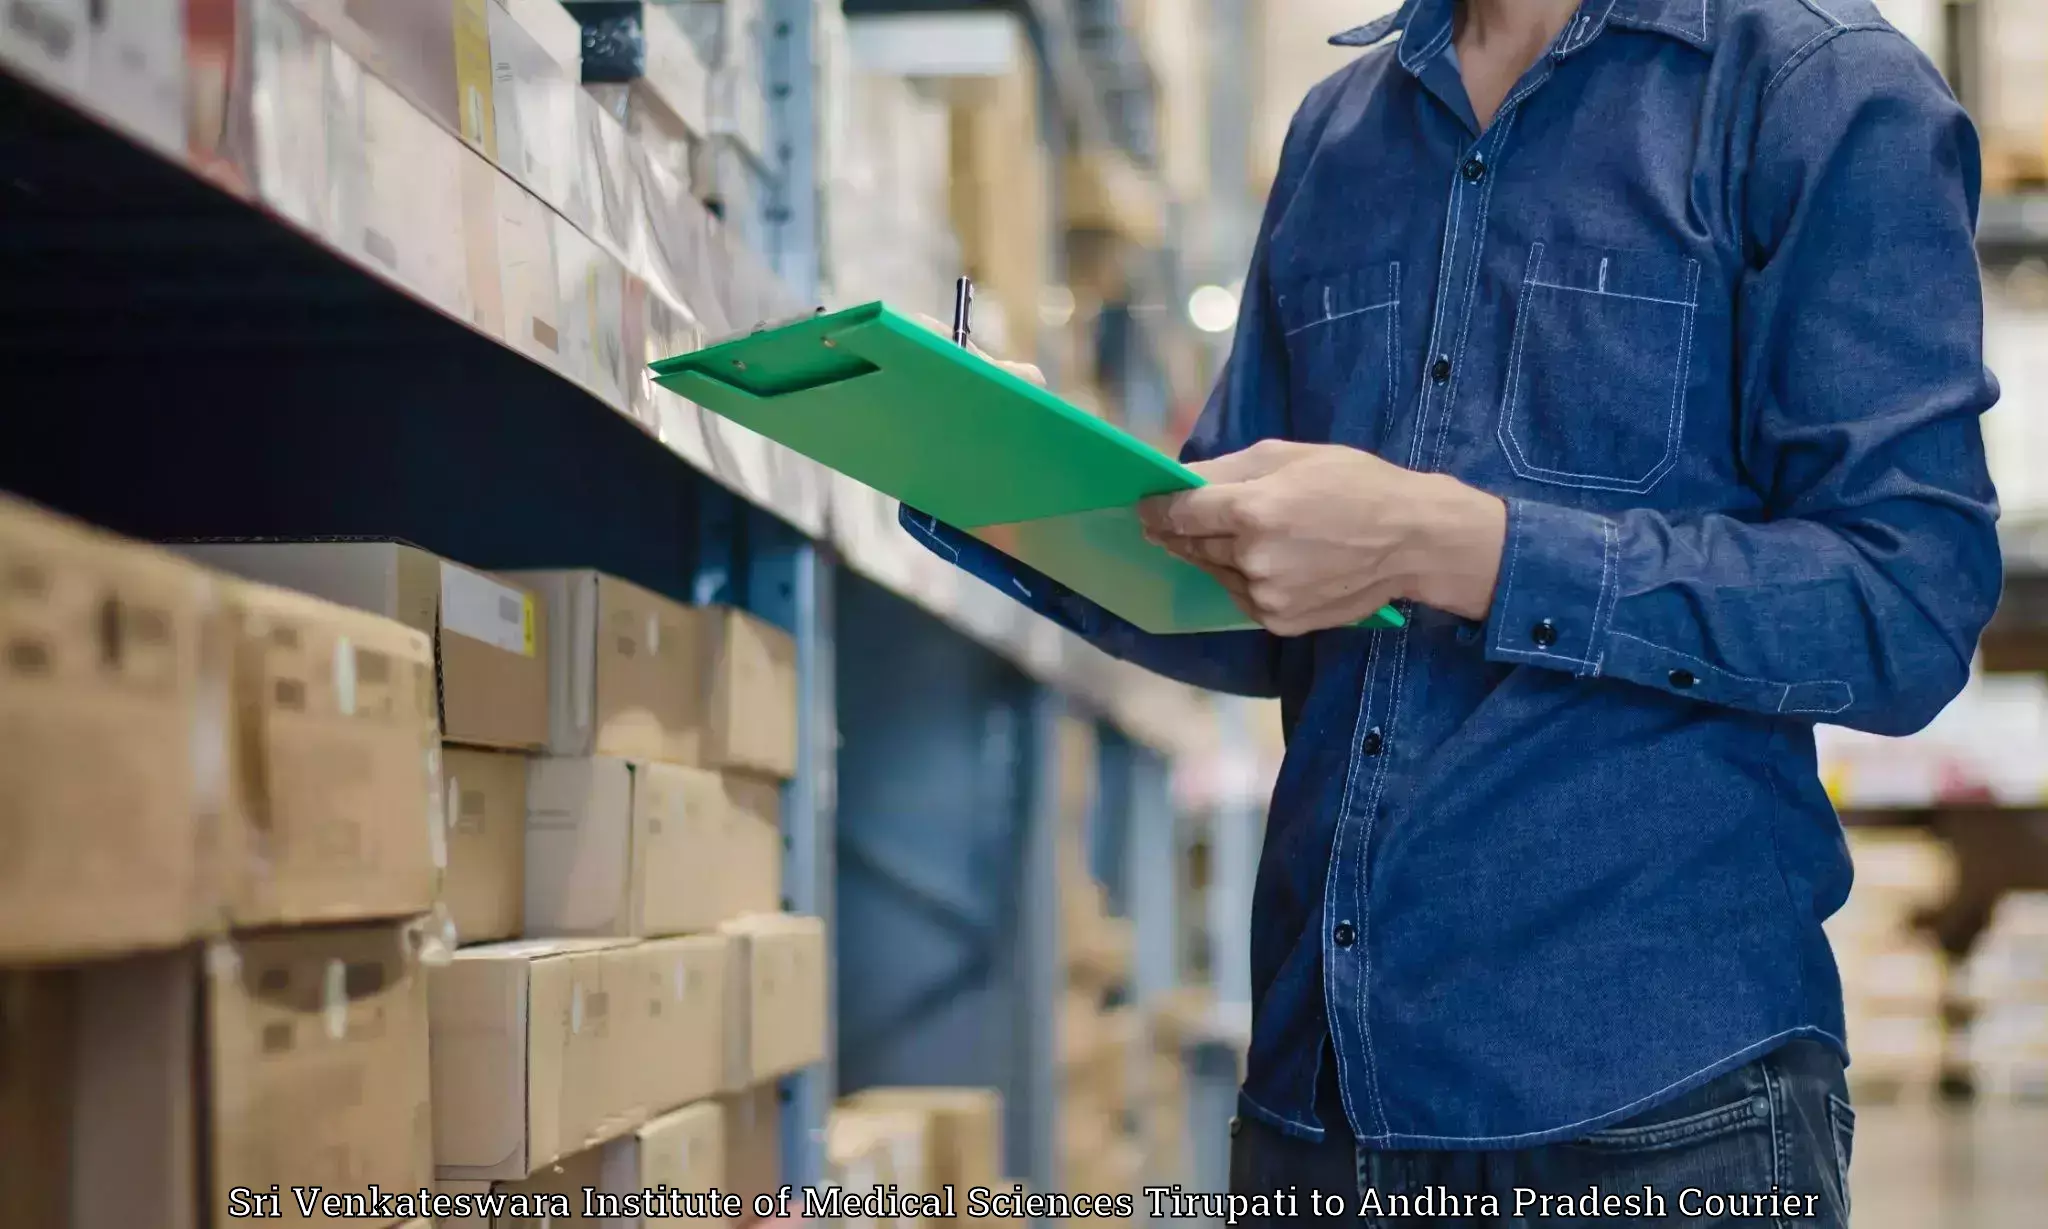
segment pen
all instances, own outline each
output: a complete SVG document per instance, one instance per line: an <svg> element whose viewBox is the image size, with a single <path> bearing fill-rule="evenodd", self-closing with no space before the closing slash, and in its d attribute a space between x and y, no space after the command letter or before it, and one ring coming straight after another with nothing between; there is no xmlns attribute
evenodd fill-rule
<svg viewBox="0 0 2048 1229"><path fill-rule="evenodd" d="M973 294L973 286L970 278L960 277L956 283L952 337L956 345L967 346L971 332L970 317Z"/></svg>

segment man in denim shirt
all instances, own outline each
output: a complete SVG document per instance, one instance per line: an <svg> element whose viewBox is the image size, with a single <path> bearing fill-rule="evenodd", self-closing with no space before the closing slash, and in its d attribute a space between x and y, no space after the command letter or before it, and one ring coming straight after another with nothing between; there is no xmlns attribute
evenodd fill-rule
<svg viewBox="0 0 2048 1229"><path fill-rule="evenodd" d="M1146 507L1154 540L1213 571L1265 631L1192 637L1148 637L970 537L907 509L903 523L924 542L1112 652L1195 684L1282 700L1289 748L1272 800L1252 919L1254 1027L1231 1178L1243 1194L1289 1188L1345 1196L1342 1220L1476 1213L1478 1223L1845 1224L1851 1135L1840 980L1820 923L1843 903L1852 875L1839 824L1815 775L1815 721L1898 735L1924 726L1961 688L2002 577L1978 418L1998 397L1982 359L1981 286L1973 239L1981 166L1975 132L1934 69L1863 0L1414 0L1335 42L1373 49L1311 91L1291 127L1251 267L1230 362L1185 452L1211 485ZM1369 632L1351 626L1389 599L1411 613L1404 629Z"/></svg>

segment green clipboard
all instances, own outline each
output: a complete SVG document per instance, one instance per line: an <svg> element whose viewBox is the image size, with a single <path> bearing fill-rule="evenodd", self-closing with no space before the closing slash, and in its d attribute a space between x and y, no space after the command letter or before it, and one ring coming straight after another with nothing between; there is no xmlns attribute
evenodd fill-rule
<svg viewBox="0 0 2048 1229"><path fill-rule="evenodd" d="M1147 632L1166 634L1239 630L1254 627L1210 575L1146 541L1134 507L1145 498L1200 487L1204 480L1179 462L878 302L770 328L651 364L657 383L708 409L988 543ZM1361 626L1400 627L1403 617L1389 606Z"/></svg>

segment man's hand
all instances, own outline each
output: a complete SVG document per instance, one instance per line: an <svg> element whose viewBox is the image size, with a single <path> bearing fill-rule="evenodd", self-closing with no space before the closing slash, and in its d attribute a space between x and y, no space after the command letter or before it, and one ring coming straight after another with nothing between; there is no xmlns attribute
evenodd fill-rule
<svg viewBox="0 0 2048 1229"><path fill-rule="evenodd" d="M1410 472L1355 448L1267 440L1242 452L1190 467L1209 481L1204 488L1147 501L1139 507L1149 538L1171 552L1206 569L1230 590L1245 613L1274 634L1290 636L1354 624L1394 599L1406 598L1468 619L1484 620L1491 605L1506 534L1506 506L1501 500L1443 475Z"/></svg>

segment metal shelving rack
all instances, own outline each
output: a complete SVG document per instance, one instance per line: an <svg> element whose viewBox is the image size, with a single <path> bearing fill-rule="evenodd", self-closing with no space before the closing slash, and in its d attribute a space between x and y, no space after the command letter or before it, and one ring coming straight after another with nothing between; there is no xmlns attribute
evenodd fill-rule
<svg viewBox="0 0 2048 1229"><path fill-rule="evenodd" d="M1010 1099L1014 1172L1040 1182L1052 1173L1055 1061L1049 1005L1059 974L1051 813L1052 722L1069 709L1092 713L1128 762L1131 866L1168 868L1170 763L1204 704L1186 690L1126 668L938 564L894 531L886 502L646 384L644 359L812 300L818 283L814 0L770 0L769 98L776 173L761 228L771 250L751 255L601 113L583 117L576 157L605 193L580 205L544 196L392 90L410 142L325 150L337 129L335 81L387 89L284 0L186 0L187 22L165 22L148 68L183 108L137 108L93 62L98 6L38 1L44 21L0 27L0 372L10 395L0 422L0 486L137 537L362 534L399 537L480 567L591 565L684 600L741 604L796 635L801 697L799 776L784 793L787 908L824 917L840 950L833 1056L785 1083L785 1178L802 1184L823 1178L823 1123L837 1093L880 1078L997 1083ZM459 164L463 186L553 229L549 250L560 331L541 348L475 287L524 277L502 221L464 213L450 235L367 238L362 207L389 229L434 220L421 170ZM1141 918L1142 983L1171 979L1171 901L1142 873L1130 891ZM464 252L469 276L437 281L431 258ZM1064 55L1052 75L1077 80Z"/></svg>

